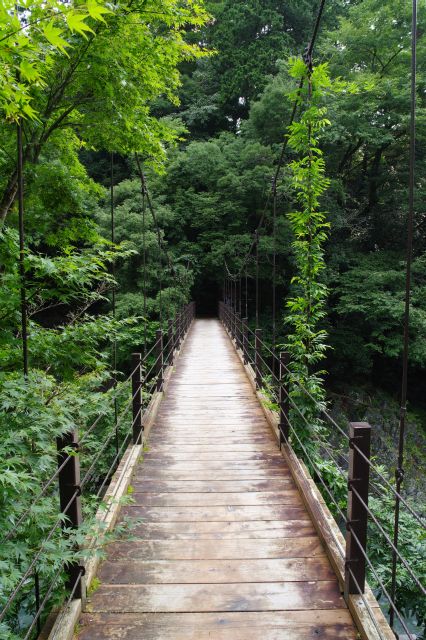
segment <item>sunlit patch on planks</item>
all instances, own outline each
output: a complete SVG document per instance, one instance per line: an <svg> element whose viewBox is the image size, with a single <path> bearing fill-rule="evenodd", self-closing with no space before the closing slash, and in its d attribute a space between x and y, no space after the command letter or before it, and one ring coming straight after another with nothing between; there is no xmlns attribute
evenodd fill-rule
<svg viewBox="0 0 426 640"><path fill-rule="evenodd" d="M134 530L134 540L113 543L99 572L100 586L90 599L88 610L82 617L78 640L306 640L317 638L354 640L357 636L352 620L340 593L338 583L287 467L280 453L244 371L218 320L197 320L192 327L150 436L149 448L133 479L134 504L123 508L123 514L143 520Z"/></svg>

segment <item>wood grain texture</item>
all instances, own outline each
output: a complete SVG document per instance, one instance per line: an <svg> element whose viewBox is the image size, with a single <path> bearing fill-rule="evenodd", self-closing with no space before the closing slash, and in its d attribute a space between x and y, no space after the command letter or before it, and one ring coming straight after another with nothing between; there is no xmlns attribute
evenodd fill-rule
<svg viewBox="0 0 426 640"><path fill-rule="evenodd" d="M306 558L240 559L235 557L230 560L162 560L139 562L134 559L131 565L124 561L108 561L103 564L99 574L102 583L111 584L186 584L245 582L251 583L254 575L257 582L300 582L316 580L332 580L334 576L325 554L314 558L310 557Z"/></svg>
<svg viewBox="0 0 426 640"><path fill-rule="evenodd" d="M150 479L133 481L133 488L135 493L180 493L184 494L191 493L233 493L237 492L241 493L262 492L276 492L284 491L287 489L294 489L294 484L291 478L281 478L276 478L245 480L189 480L185 481L179 480L156 480Z"/></svg>
<svg viewBox="0 0 426 640"><path fill-rule="evenodd" d="M133 540L129 542L119 542L114 545L111 555L114 559L131 561L154 559L218 559L275 558L293 558L322 556L324 551L316 536L306 537L300 537L295 529L293 538L265 540L240 539L236 540L222 540L219 545L216 540Z"/></svg>
<svg viewBox="0 0 426 640"><path fill-rule="evenodd" d="M337 609L345 606L336 581L307 581L299 582L204 584L101 585L92 597L93 611L141 613L148 612L195 612L300 610L309 609Z"/></svg>
<svg viewBox="0 0 426 640"><path fill-rule="evenodd" d="M84 614L80 620L81 628L79 639L84 640L260 640L344 640L354 640L357 636L348 612L342 609L330 611L320 611L258 612L201 613L108 614Z"/></svg>
<svg viewBox="0 0 426 640"><path fill-rule="evenodd" d="M219 481L241 481L245 480L258 481L285 479L291 480L290 470L253 468L221 466L217 466L212 470L210 464L207 470L205 465L197 469L193 467L188 469L181 469L161 468L150 466L145 466L140 468L135 475L134 480L134 484L141 483L147 480L158 481L209 481L213 478L212 482Z"/></svg>
<svg viewBox="0 0 426 640"><path fill-rule="evenodd" d="M198 540L205 539L209 540L240 539L248 538L252 540L267 539L281 539L294 536L296 530L301 537L309 537L315 534L315 530L310 520L305 515L305 519L278 521L199 521L191 522L189 527L187 522L168 521L150 522L145 521L131 530L134 535L145 540Z"/></svg>
<svg viewBox="0 0 426 640"><path fill-rule="evenodd" d="M141 518L145 521L160 522L168 521L183 522L214 521L233 522L238 521L257 520L261 521L268 520L297 520L306 516L306 511L304 507L295 507L287 505L264 505L256 507L250 506L238 506L229 505L225 506L197 507L161 507L127 506L121 510L124 515L136 518Z"/></svg>
<svg viewBox="0 0 426 640"><path fill-rule="evenodd" d="M280 491L234 492L206 492L208 493L185 492L141 493L136 492L133 494L134 504L139 505L148 506L171 507L188 506L192 507L229 506L245 506L278 505L287 504L301 506L302 502L299 494L296 489L291 486L289 488Z"/></svg>
<svg viewBox="0 0 426 640"><path fill-rule="evenodd" d="M286 463L277 447L258 400L225 332L217 320L197 320L191 329L151 431L148 446L133 478L133 504L122 507L122 517L138 520L132 531L132 539L109 544L107 558L99 572L101 585L90 598L89 609L82 617L78 640L307 640L314 638L356 640L356 631L340 592L339 585Z"/></svg>

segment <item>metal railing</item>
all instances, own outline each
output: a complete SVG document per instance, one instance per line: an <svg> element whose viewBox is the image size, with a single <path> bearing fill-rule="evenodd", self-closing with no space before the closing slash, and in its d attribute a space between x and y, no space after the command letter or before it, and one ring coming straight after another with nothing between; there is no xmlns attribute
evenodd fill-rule
<svg viewBox="0 0 426 640"><path fill-rule="evenodd" d="M408 628L406 616L398 607L398 597L393 598L380 573L368 554L368 536L379 536L383 543L398 559L397 572L403 570L409 577L416 589L426 598L426 589L411 565L410 558L405 557L393 543L393 530L369 505L369 497L373 494L383 499L390 495L398 498L400 504L422 531L426 531L426 521L395 488L375 462L371 452L371 426L367 423L348 423L346 431L330 414L326 406L316 400L305 386L297 382L292 374L288 353L283 352L277 353L262 340L262 330L251 330L247 318L242 318L231 305L219 302L219 317L246 365L251 365L257 389L263 389L277 408L280 448L283 444L294 445L302 454L318 487L333 510L338 525L346 530L344 551L338 544L344 563L344 596L346 600L353 594L361 597L376 629L379 638L386 638L366 596L366 574L370 574L379 589L382 603L398 622L403 633L409 638L414 637ZM337 473L347 488L346 501L347 509L345 514L341 503L334 494L331 484L301 438L297 423L302 424L307 421L305 414L296 403L292 391L296 385L298 395L305 395L316 409L318 416L330 429L334 438L340 437L343 445L338 447L311 432L311 437L324 458L332 462ZM399 637L397 631L393 629L395 636Z"/></svg>
<svg viewBox="0 0 426 640"><path fill-rule="evenodd" d="M120 386L120 391L130 395L114 421L101 445L98 441L95 454L87 463L87 468L82 468L84 448L89 438L96 436L96 431L107 411L100 412L79 438L77 430L59 436L56 441L58 465L56 470L44 484L29 507L25 510L7 533L0 536L0 545L13 540L30 520L35 517L41 500L47 496L49 491L55 492L59 499L59 510L45 536L28 560L28 564L5 599L5 603L0 612L0 623L6 623L18 628L18 623L13 624L13 616L19 617L19 598L24 589L28 592L29 583L33 583L33 616L23 631L22 639L27 640L41 631L41 620L50 605L53 594L59 587L65 571L66 579L67 601L84 597L84 583L85 567L83 563L69 558L57 568L44 593L39 574L40 563L50 545L58 539L58 534L68 540L73 531L78 531L84 523L82 501L85 495L101 499L129 445L143 444L144 418L149 412L154 395L162 392L166 369L171 366L195 315L195 303L188 303L168 324L166 334L159 328L154 342L144 355L137 353L132 354L131 372ZM112 461L108 468L97 472L98 464L105 456L110 447L115 445ZM122 437L121 445L118 440L119 432ZM110 401L117 400L114 395Z"/></svg>

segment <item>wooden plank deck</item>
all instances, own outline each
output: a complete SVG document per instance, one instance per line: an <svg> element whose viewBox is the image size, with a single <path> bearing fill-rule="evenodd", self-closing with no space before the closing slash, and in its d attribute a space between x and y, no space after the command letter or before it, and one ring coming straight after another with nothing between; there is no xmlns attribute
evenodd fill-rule
<svg viewBox="0 0 426 640"><path fill-rule="evenodd" d="M278 449L262 410L228 337L218 320L197 320L193 325L178 361L149 439L149 449L137 469L133 482L135 503L123 509L124 514L143 519L134 531L134 540L113 543L99 572L100 586L92 595L78 630L78 640L305 640L316 638L355 640L357 633L339 589L338 583L285 462Z"/></svg>

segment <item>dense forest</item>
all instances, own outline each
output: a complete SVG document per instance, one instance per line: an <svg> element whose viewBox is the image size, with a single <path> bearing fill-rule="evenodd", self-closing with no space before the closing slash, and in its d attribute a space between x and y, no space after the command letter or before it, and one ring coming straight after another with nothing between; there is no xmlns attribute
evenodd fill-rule
<svg viewBox="0 0 426 640"><path fill-rule="evenodd" d="M82 431L102 411L101 432L108 433L114 418L111 397L117 390L120 404L127 400L119 385L129 372L131 352L147 350L156 333L188 301L195 300L199 315L216 315L226 273L247 275L249 323L255 323L255 263L245 259L262 216L264 220L259 236L259 323L269 344L294 346L301 309L294 304L303 288L300 219L292 213L300 205L304 170L301 154L314 158L317 183L317 285L321 288L318 317L314 318L320 356L311 360L320 396L336 419L366 420L372 424L378 462L391 480L396 465L402 359L409 168L411 5L401 0L326 1L314 54L311 92L298 97L295 123L288 129L298 84L306 70L299 60L309 42L318 8L318 1L234 0L130 0L116 4L99 1L30 0L18 3L4 2L0 8L0 215L2 222L0 233L0 530L2 534L0 604L5 604L55 514L54 497L47 494L14 536L8 537L56 463L56 438L76 426ZM415 216L414 224L404 496L424 515L426 500L423 470L426 459L426 234L426 8L421 4L418 14ZM425 602L406 574L399 585L400 603L415 632L424 638ZM0 624L2 638L23 638L29 623L32 604L23 596ZM407 516L402 523L402 544L419 576L426 577L421 533ZM41 555L39 581L47 584L71 549L69 543L55 541ZM276 189L276 211L267 206L284 139L289 141ZM98 482L109 466L107 461L94 478L87 513L95 511ZM15 148L22 135L23 202L18 198L20 176ZM391 499L375 506L383 521L392 523ZM98 439L87 438L87 467L97 454ZM276 272L276 329L273 321L272 266ZM28 361L23 364L23 332L27 333ZM372 545L378 563L386 553ZM383 563L382 579L391 580ZM306 132L316 140L307 147ZM24 303L27 328L21 324Z"/></svg>

